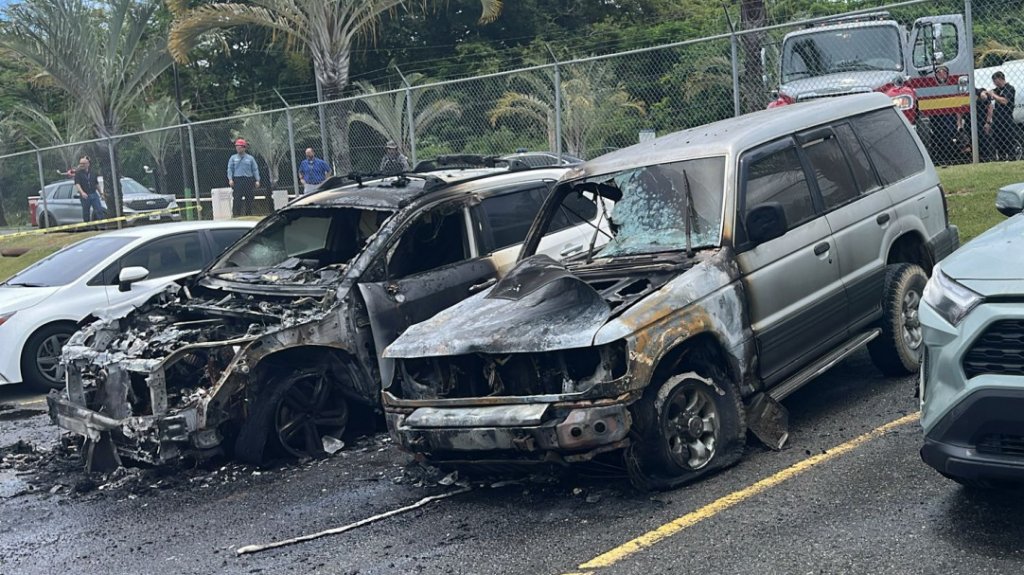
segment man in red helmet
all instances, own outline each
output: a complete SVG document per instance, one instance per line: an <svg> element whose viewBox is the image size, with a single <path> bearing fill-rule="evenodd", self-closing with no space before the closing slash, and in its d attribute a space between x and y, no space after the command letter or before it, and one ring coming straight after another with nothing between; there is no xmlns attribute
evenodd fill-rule
<svg viewBox="0 0 1024 575"><path fill-rule="evenodd" d="M258 167L255 158L247 153L247 143L244 139L240 138L235 141L236 153L230 157L227 167L227 177L229 185L233 191L233 197L232 212L233 216L253 215L254 190L260 188L260 177Z"/></svg>

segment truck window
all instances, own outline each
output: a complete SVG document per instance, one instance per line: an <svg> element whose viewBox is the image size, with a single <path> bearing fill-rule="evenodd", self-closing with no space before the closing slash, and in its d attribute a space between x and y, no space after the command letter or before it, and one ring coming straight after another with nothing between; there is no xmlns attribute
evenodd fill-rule
<svg viewBox="0 0 1024 575"><path fill-rule="evenodd" d="M858 188L846 159L834 134L829 134L826 138L814 140L803 145L803 149L810 163L827 211L857 198L859 192Z"/></svg>
<svg viewBox="0 0 1024 575"><path fill-rule="evenodd" d="M923 68L949 61L957 57L959 46L958 31L956 26L950 22L940 24L929 24L917 35L913 51L913 62L915 67ZM941 63L933 61L933 31L936 26L941 26L940 50L943 56Z"/></svg>
<svg viewBox="0 0 1024 575"><path fill-rule="evenodd" d="M924 160L918 145L908 130L907 125L894 108L886 108L854 118L852 123L856 132L868 153L883 183L888 185L920 172L924 170Z"/></svg>
<svg viewBox="0 0 1024 575"><path fill-rule="evenodd" d="M881 188L876 175L860 142L849 123L832 126L839 142L850 162L850 166L861 194L868 194Z"/></svg>
<svg viewBox="0 0 1024 575"><path fill-rule="evenodd" d="M744 211L743 220L746 221L746 213L755 208L766 203L773 202L780 204L786 216L787 229L792 229L813 218L815 214L811 193L795 147L790 146L753 161L748 168L744 190Z"/></svg>

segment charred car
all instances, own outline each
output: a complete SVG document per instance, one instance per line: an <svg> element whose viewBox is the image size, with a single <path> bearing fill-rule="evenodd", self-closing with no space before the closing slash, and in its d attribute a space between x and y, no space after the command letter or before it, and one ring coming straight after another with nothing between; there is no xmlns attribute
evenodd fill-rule
<svg viewBox="0 0 1024 575"><path fill-rule="evenodd" d="M399 446L428 460L461 464L587 461L603 453L622 452L629 475L642 487L671 487L734 463L743 455L747 429L771 447L781 448L787 437L787 413L779 401L854 351L867 346L874 363L887 374L908 374L918 369L921 346L917 309L928 271L958 244L958 229L949 225L938 177L917 136L886 96L854 95L842 103L810 102L756 113L672 134L597 158L571 170L553 190L532 227L517 264L498 284L409 329L386 349L385 357L399 359L394 377L384 380L383 401L389 432ZM559 263L537 251L564 204L583 194L595 194L615 204L606 213L610 237Z"/></svg>
<svg viewBox="0 0 1024 575"><path fill-rule="evenodd" d="M378 353L404 329L490 285L511 266L551 183L564 173L564 168L528 169L480 168L430 172L338 186L336 179L267 218L187 284L176 285L126 315L98 320L75 334L65 348L66 392L48 397L51 418L58 425L88 438L88 463L94 467L119 464L122 457L152 463L231 450L238 459L257 462L275 454L312 457L337 448L350 418L379 409L379 380L391 377L392 361L378 359ZM540 249L556 255L583 252L599 213L595 202L584 200L564 209Z"/></svg>

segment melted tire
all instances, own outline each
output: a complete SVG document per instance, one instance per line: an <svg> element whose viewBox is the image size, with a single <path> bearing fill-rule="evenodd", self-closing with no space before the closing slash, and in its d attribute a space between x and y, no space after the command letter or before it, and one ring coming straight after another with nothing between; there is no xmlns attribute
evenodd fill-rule
<svg viewBox="0 0 1024 575"><path fill-rule="evenodd" d="M736 464L742 457L745 446L745 411L737 386L717 369L701 367L698 371L671 376L659 384L649 386L642 397L631 409L634 422L632 444L624 454L627 471L634 486L643 490L657 490L674 488ZM678 413L673 412L673 405L679 407L678 394L696 391L712 402L717 421L714 452L703 465L696 466L683 463L679 445L679 435L667 431L670 420L679 420Z"/></svg>
<svg viewBox="0 0 1024 575"><path fill-rule="evenodd" d="M887 266L882 299L882 318L880 322L881 334L868 344L868 351L874 365L886 376L901 376L916 373L919 368L923 342L919 342L915 348L911 346L904 334L907 322L904 306L909 293L914 292L919 305L928 278L921 267L914 264L900 263ZM913 316L915 323L917 315L915 306ZM918 322L916 329L921 330Z"/></svg>

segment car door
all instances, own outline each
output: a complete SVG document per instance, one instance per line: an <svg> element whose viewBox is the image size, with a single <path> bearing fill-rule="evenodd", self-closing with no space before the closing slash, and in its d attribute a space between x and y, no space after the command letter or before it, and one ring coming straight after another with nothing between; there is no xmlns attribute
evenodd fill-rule
<svg viewBox="0 0 1024 575"><path fill-rule="evenodd" d="M847 295L849 315L847 321L854 331L877 319L881 309L881 298L885 274L885 246L891 245L899 231L890 197L884 190L852 126L847 121L807 131L796 135L814 177L838 251L839 269Z"/></svg>
<svg viewBox="0 0 1024 575"><path fill-rule="evenodd" d="M59 224L67 224L71 223L82 222L82 210L81 203L74 191L72 183L64 183L58 185L52 200L48 202L47 208L55 217Z"/></svg>
<svg viewBox="0 0 1024 575"><path fill-rule="evenodd" d="M175 280L196 272L210 259L209 253L204 247L198 230L157 238L133 249L103 271L101 282L105 285L110 306L137 305L143 302L155 292ZM146 279L133 284L128 292L120 292L118 285L118 277L121 269L134 266L144 267L150 272Z"/></svg>
<svg viewBox="0 0 1024 575"><path fill-rule="evenodd" d="M822 215L821 201L808 182L808 170L794 140L786 138L747 152L740 160L740 195L736 243L737 259L747 297L750 321L758 349L760 375L771 385L832 346L846 335L847 302L839 270L838 251L827 221ZM773 203L781 207L786 217L786 231L780 236L757 245L748 241L742 224L751 210Z"/></svg>
<svg viewBox="0 0 1024 575"><path fill-rule="evenodd" d="M358 286L367 308L383 382L389 382L393 374L394 360L380 358L381 352L411 325L425 320L485 287L497 277L497 267L490 257L479 255L466 201L444 203L421 211L396 231L382 255L385 280L361 282Z"/></svg>

